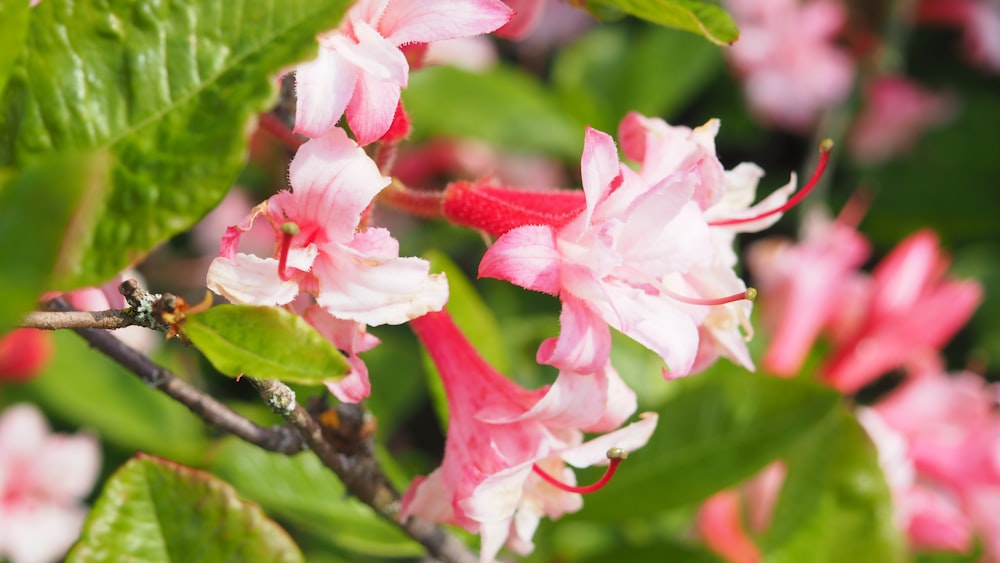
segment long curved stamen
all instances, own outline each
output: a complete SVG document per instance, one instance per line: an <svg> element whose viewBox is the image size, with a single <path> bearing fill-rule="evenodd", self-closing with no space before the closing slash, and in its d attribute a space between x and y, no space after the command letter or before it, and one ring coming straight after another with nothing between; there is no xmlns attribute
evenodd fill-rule
<svg viewBox="0 0 1000 563"><path fill-rule="evenodd" d="M743 292L723 297L715 298L694 298L681 295L664 288L663 291L666 295L678 301L689 304L711 306L723 305L744 300L753 301L756 299L758 291L754 288L750 287Z"/></svg>
<svg viewBox="0 0 1000 563"><path fill-rule="evenodd" d="M537 463L532 466L533 471L550 484L564 491L573 493L586 494L592 493L597 491L604 487L611 479L617 470L618 466L623 460L627 458L627 451L621 448L613 447L608 450L606 454L610 462L603 476L596 482L587 486L577 486L565 484L547 473Z"/></svg>
<svg viewBox="0 0 1000 563"><path fill-rule="evenodd" d="M278 270L279 278L283 281L289 281L292 275L287 266L287 259L293 237L299 233L299 227L293 222L284 222L281 227L282 234L281 247L279 258Z"/></svg>
<svg viewBox="0 0 1000 563"><path fill-rule="evenodd" d="M726 226L750 223L788 210L799 204L810 192L816 185L819 181L829 161L829 155L834 143L831 139L824 139L819 146L820 156L816 168L807 183L799 190L783 205L775 209L769 210L752 217L746 218L742 218L722 219L708 222L710 226Z"/></svg>

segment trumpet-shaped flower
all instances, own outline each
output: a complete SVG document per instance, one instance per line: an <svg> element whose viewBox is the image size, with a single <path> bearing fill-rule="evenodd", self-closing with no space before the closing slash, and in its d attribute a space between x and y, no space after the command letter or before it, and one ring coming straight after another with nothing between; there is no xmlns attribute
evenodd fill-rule
<svg viewBox="0 0 1000 563"><path fill-rule="evenodd" d="M86 435L70 436L51 434L42 414L29 405L14 405L0 415L0 558L16 563L41 563L58 560L77 538L87 512L79 502L89 491L98 475L100 463L100 451L96 438Z"/></svg>
<svg viewBox="0 0 1000 563"><path fill-rule="evenodd" d="M302 292L313 295L318 305L334 317L371 325L398 324L432 310L440 309L447 297L447 283L443 275L428 275L429 265L422 259L399 257L397 241L383 228L359 229L363 213L377 193L389 183L363 151L340 129L334 129L324 137L308 141L298 151L290 166L291 191L282 191L256 207L243 223L229 227L223 238L221 256L213 261L208 273L208 288L238 303L265 305L286 305ZM236 252L240 238L261 214L269 221L278 242L273 257L263 258Z"/></svg>
<svg viewBox="0 0 1000 563"><path fill-rule="evenodd" d="M550 388L533 391L522 389L489 366L477 353L444 311L414 319L410 324L436 364L446 391L450 416L443 464L426 478L416 478L404 496L402 516L416 515L436 521L454 524L482 535L481 562L492 561L504 544L521 554L532 550L531 538L542 516L553 518L581 508L580 494L547 483L540 474L553 475L562 482L576 483L572 472L564 464L581 467L607 462L606 453L612 447L629 451L644 445L655 427L656 415L646 415L638 422L583 443L581 430L604 431L618 427L635 409L635 397L609 366L590 376L563 373Z"/></svg>
<svg viewBox="0 0 1000 563"><path fill-rule="evenodd" d="M296 75L297 104L295 130L310 137L321 137L331 130L346 112L348 124L360 144L365 145L379 139L389 130L400 108L400 89L407 87L410 64L403 50L407 46L488 33L507 23L513 14L501 0L361 0L350 9L340 27L320 37L320 48L317 60L297 66Z"/></svg>

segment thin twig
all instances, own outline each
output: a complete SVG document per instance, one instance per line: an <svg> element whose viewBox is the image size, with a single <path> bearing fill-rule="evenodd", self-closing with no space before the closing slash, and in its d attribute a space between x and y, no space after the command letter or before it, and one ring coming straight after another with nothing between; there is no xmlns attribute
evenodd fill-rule
<svg viewBox="0 0 1000 563"><path fill-rule="evenodd" d="M37 311L29 313L22 321L20 325L23 328L34 328L48 330L90 328L112 330L137 325L135 321L125 310L106 310L104 311Z"/></svg>
<svg viewBox="0 0 1000 563"><path fill-rule="evenodd" d="M379 515L395 524L426 548L430 554L439 560L459 563L474 562L479 559L459 540L430 521L412 517L402 522L399 517L400 496L383 472L373 454L371 425L360 406L342 403L321 415L322 425L303 407L296 402L294 392L279 381L247 378L269 406L300 432L301 436L323 463L337 474L350 492L375 510Z"/></svg>
<svg viewBox="0 0 1000 563"><path fill-rule="evenodd" d="M296 430L286 426L267 428L261 427L167 370L151 361L143 354L131 348L107 331L93 328L73 328L89 344L120 364L148 385L161 391L187 407L196 415L208 423L222 430L237 436L266 450L290 455L306 449ZM49 301L47 305L48 311L63 314L76 311L61 296Z"/></svg>

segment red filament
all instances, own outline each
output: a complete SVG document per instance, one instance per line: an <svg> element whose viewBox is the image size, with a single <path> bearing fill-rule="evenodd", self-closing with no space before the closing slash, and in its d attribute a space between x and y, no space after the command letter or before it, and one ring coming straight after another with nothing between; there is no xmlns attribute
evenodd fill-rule
<svg viewBox="0 0 1000 563"><path fill-rule="evenodd" d="M819 181L828 163L830 152L833 147L833 141L829 139L824 139L819 146L820 156L816 168L807 183L799 190L783 205L778 208L764 212L752 217L745 218L722 219L709 222L709 226L725 226L741 224L753 222L779 213L782 213L796 206L806 197Z"/></svg>
<svg viewBox="0 0 1000 563"><path fill-rule="evenodd" d="M573 493L586 494L592 493L597 491L604 487L611 479L617 470L618 466L627 456L627 452L620 448L610 448L607 453L610 462L603 476L593 484L585 486L577 486L565 484L546 472L537 464L532 465L533 471L550 484L564 491Z"/></svg>

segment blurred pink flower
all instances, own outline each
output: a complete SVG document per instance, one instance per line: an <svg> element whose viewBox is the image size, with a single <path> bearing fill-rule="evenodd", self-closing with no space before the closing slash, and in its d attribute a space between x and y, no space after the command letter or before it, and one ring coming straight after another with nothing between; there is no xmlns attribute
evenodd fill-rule
<svg viewBox="0 0 1000 563"><path fill-rule="evenodd" d="M510 9L499 0L361 0L350 9L338 29L320 36L320 48L317 60L297 66L296 74L297 105L295 131L316 139L328 133L346 112L347 121L359 144L366 145L377 140L389 131L400 107L400 89L407 87L410 64L402 48L443 40L488 33L508 22L512 15Z"/></svg>
<svg viewBox="0 0 1000 563"><path fill-rule="evenodd" d="M987 385L981 377L971 373L947 374L934 372L916 375L872 408L883 426L891 429L905 445L906 454L915 474L914 486L920 488L901 503L912 541L918 546L966 552L971 546L970 535L973 531L982 539L988 561L1000 559L1000 522L996 522L1000 507L1000 415L997 410L998 391L995 385ZM877 438L876 445L883 446Z"/></svg>
<svg viewBox="0 0 1000 563"><path fill-rule="evenodd" d="M853 62L848 53L834 42L847 17L846 7L832 0L725 0L740 30L740 37L728 51L730 61L742 79L751 110L764 121L799 132L810 131L821 111L843 100L849 93L855 70Z"/></svg>
<svg viewBox="0 0 1000 563"><path fill-rule="evenodd" d="M337 127L323 137L310 140L299 149L290 166L291 191L281 191L260 205L240 224L229 227L223 238L221 256L213 261L208 274L207 287L236 303L263 305L286 305L303 292L313 296L320 307L334 317L370 325L399 324L428 311L440 309L447 298L447 282L442 274L428 275L429 264L423 259L398 257L398 244L384 228L359 229L363 213L377 193L389 183L365 153ZM254 220L262 213L270 224L277 240L274 257L264 258L236 252L241 236L252 227Z"/></svg>
<svg viewBox="0 0 1000 563"><path fill-rule="evenodd" d="M763 534L769 526L786 474L785 465L779 461L768 466L759 473L736 488L725 490L715 494L703 503L699 509L696 523L699 533L709 548L729 563L755 563L761 560L760 550L751 537Z"/></svg>
<svg viewBox="0 0 1000 563"><path fill-rule="evenodd" d="M940 348L968 321L982 298L982 288L978 282L970 280L951 280L945 278L949 261L939 248L936 234L923 229L903 241L879 263L873 272L866 306L857 329L841 337L822 371L822 378L835 389L852 393L890 369L927 361L938 356Z"/></svg>
<svg viewBox="0 0 1000 563"><path fill-rule="evenodd" d="M917 17L921 23L942 24L961 28L964 34L962 46L968 59L975 64L993 73L1000 73L1000 4L995 0L922 0Z"/></svg>
<svg viewBox="0 0 1000 563"><path fill-rule="evenodd" d="M754 244L748 249L747 262L759 289L765 311L773 327L773 335L763 360L764 367L774 374L787 376L797 374L810 350L823 329L830 325L834 316L852 302L850 290L857 275L857 270L869 256L869 242L853 228L850 220L843 218L833 221L818 213L813 213L804 221L802 241L797 244L787 241L764 240Z"/></svg>
<svg viewBox="0 0 1000 563"><path fill-rule="evenodd" d="M924 131L947 120L953 112L953 100L948 96L928 91L913 82L901 77L883 76L875 80L866 88L864 109L857 117L852 127L848 144L853 157L860 162L879 162L909 150Z"/></svg>
<svg viewBox="0 0 1000 563"><path fill-rule="evenodd" d="M91 489L98 475L100 462L100 451L96 438L85 434L70 436L49 433L49 428L41 413L31 405L22 404L9 407L0 416L0 558L7 558L13 563L43 563L59 560L77 538L86 515L86 508L79 502Z"/></svg>
<svg viewBox="0 0 1000 563"><path fill-rule="evenodd" d="M52 356L53 350L52 336L45 331L37 329L22 328L13 330L0 337L0 384L12 382L22 382L31 380L39 373L44 370Z"/></svg>
<svg viewBox="0 0 1000 563"><path fill-rule="evenodd" d="M536 472L541 470L567 484L575 484L574 474L565 464L580 468L607 462L606 451L614 446L629 451L645 445L656 425L656 414L646 414L637 422L584 443L582 431L608 431L620 425L635 409L635 397L609 365L590 376L563 373L550 388L533 391L522 389L489 366L459 331L445 311L414 319L410 324L438 368L447 395L450 416L443 464L426 478L416 478L403 498L402 517L417 515L430 520L457 525L482 536L480 561L491 562L504 544L521 555L533 550L531 539L542 515L554 518L581 508L580 494L563 490L544 481Z"/></svg>

